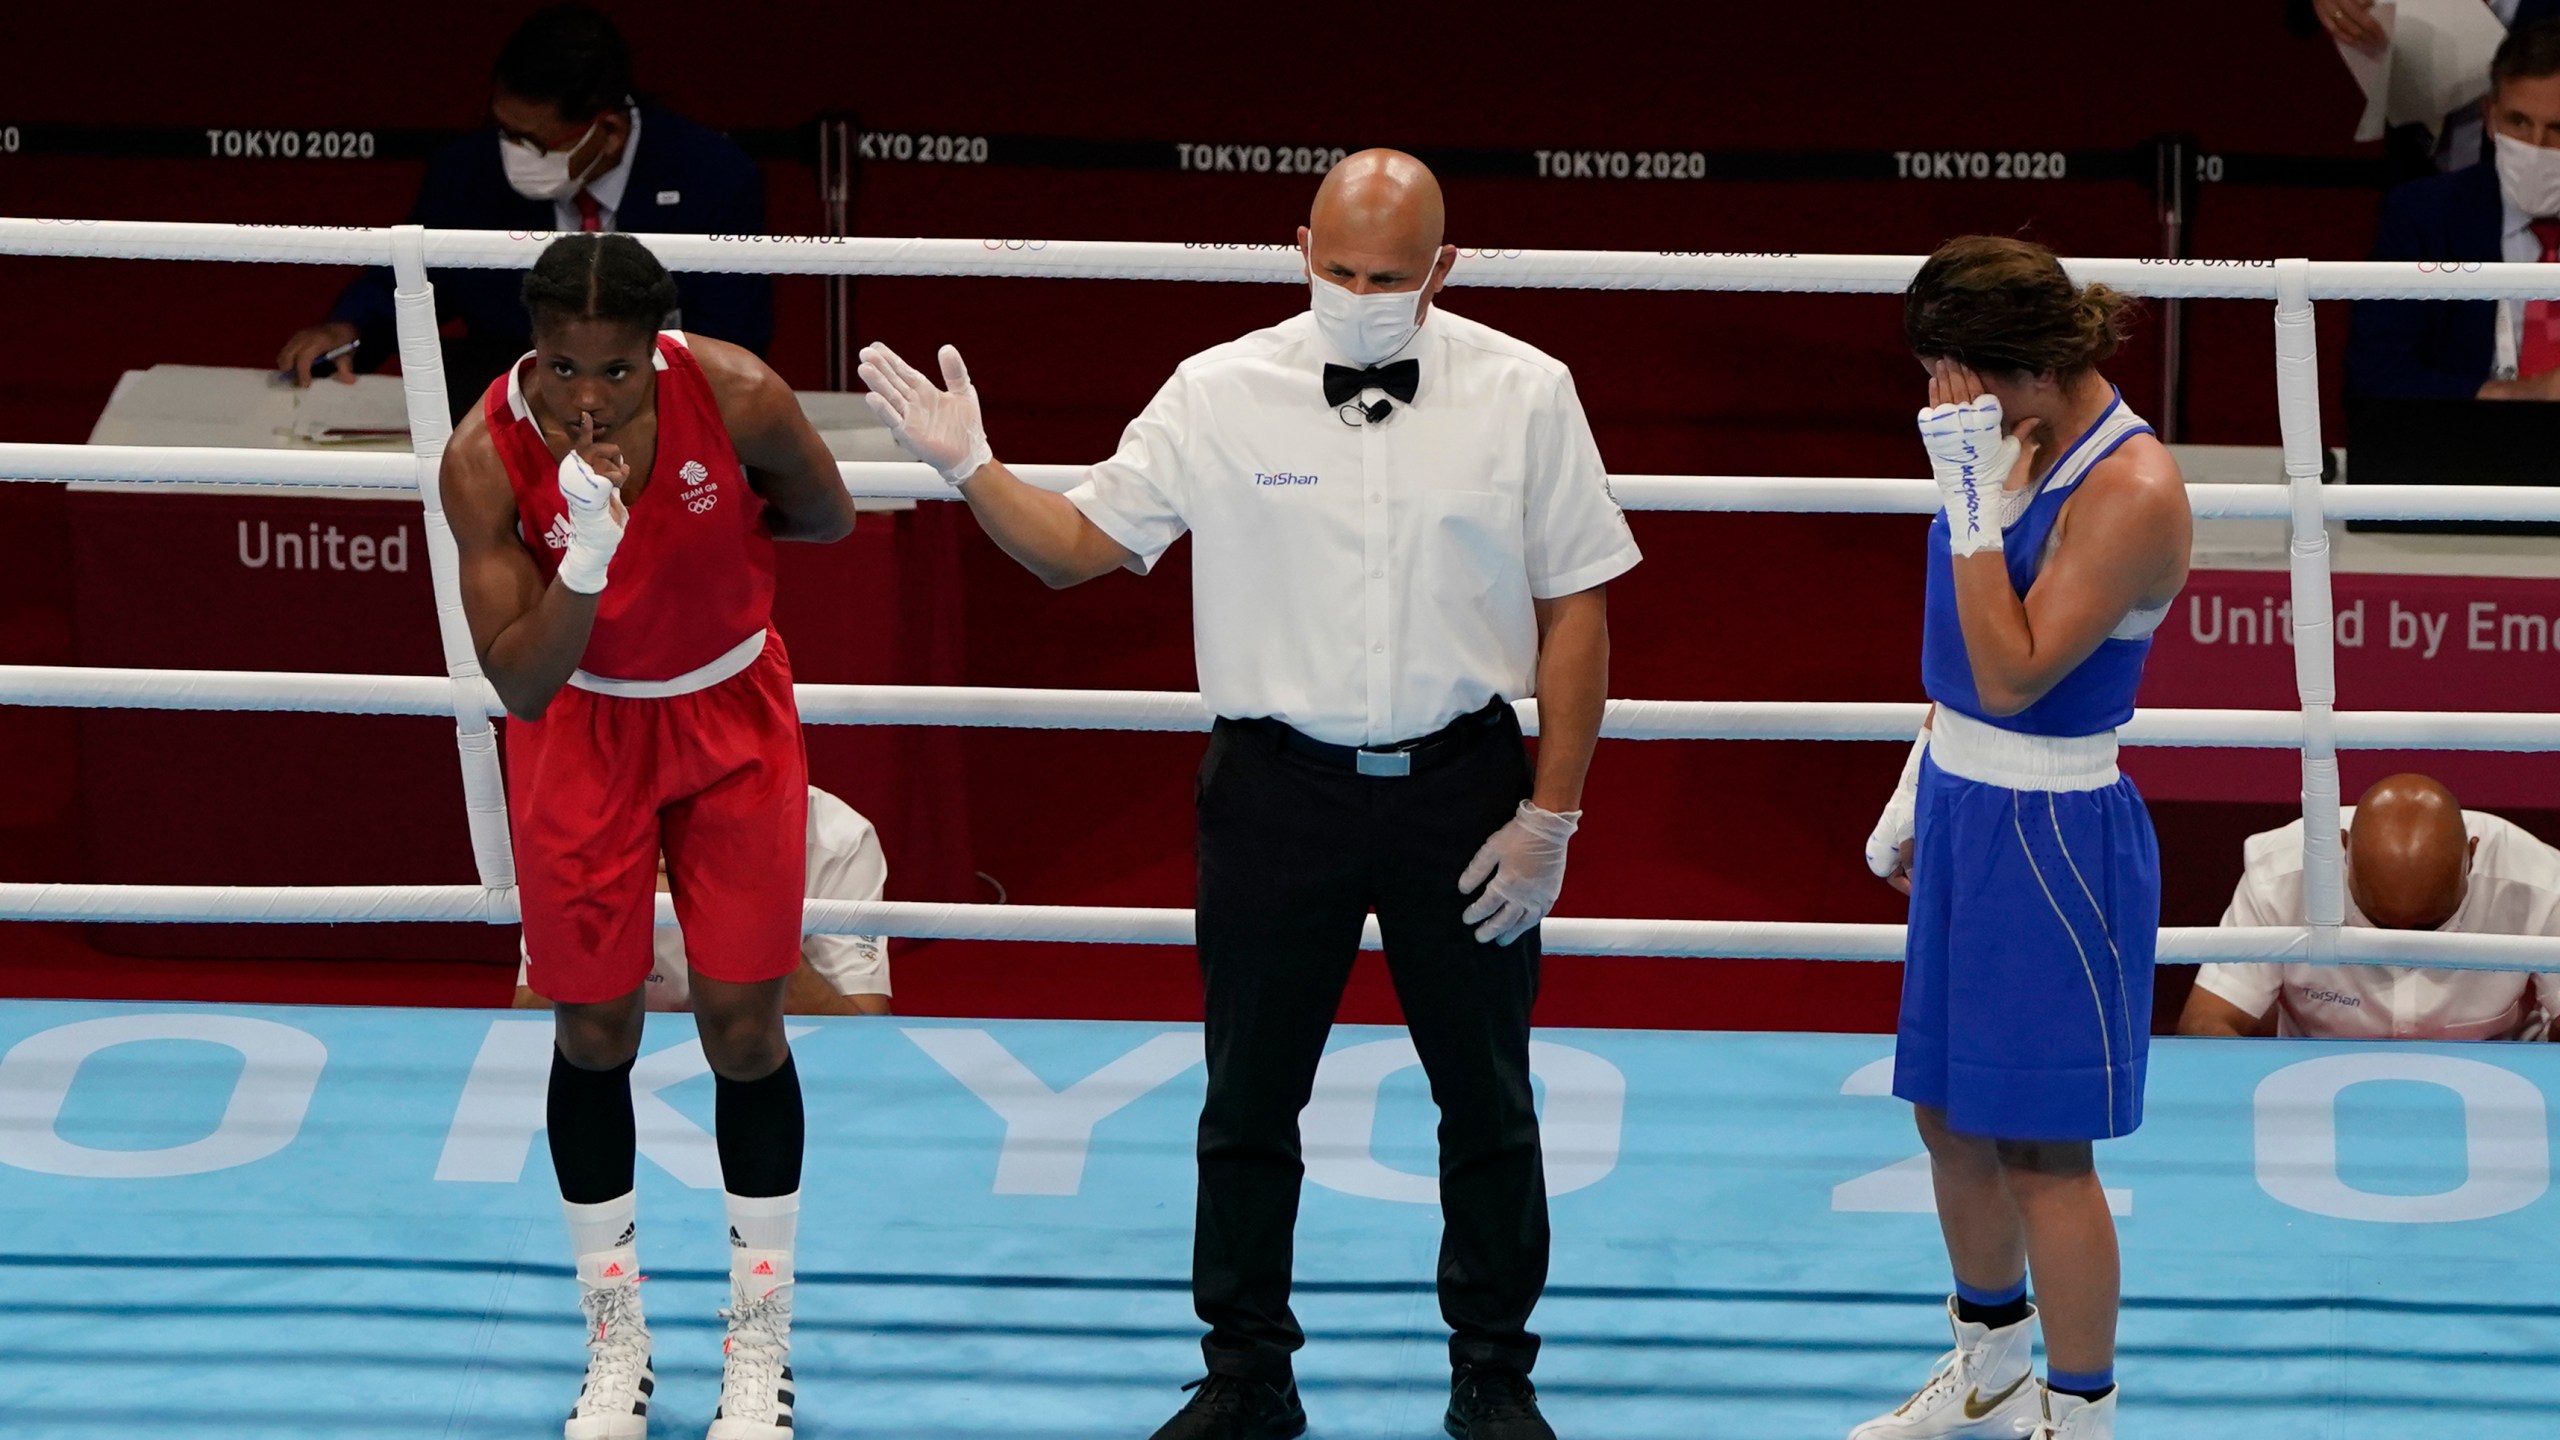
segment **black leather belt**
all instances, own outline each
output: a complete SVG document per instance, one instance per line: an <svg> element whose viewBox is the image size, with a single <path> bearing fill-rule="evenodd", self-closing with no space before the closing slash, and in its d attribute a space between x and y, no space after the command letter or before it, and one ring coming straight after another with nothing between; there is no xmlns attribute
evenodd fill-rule
<svg viewBox="0 0 2560 1440"><path fill-rule="evenodd" d="M1498 697L1487 705L1427 735L1387 745L1351 746L1322 741L1274 719L1226 720L1221 722L1270 736L1281 747L1333 768L1375 778L1405 777L1455 755L1487 736L1517 724L1510 702Z"/></svg>

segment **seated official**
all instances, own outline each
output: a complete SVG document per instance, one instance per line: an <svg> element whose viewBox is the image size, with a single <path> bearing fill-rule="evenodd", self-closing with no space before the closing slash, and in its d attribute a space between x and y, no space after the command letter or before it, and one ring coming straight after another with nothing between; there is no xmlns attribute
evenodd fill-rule
<svg viewBox="0 0 2560 1440"><path fill-rule="evenodd" d="M785 1008L790 1014L891 1014L886 936L808 934L802 937L802 963L786 982ZM807 877L808 899L874 902L882 898L886 875L885 859L872 823L841 799L812 785L808 790ZM684 1011L690 1007L689 968L680 929L660 928L653 932L654 963L646 985L645 1007L654 1011ZM521 961L514 1007L547 1008L549 1003L530 988ZM669 883L662 855L657 889L667 891Z"/></svg>
<svg viewBox="0 0 2560 1440"><path fill-rule="evenodd" d="M2493 156L2480 164L2396 187L2384 199L2370 258L2395 261L2548 263L2560 259L2560 18L2520 26L2500 45L2492 64L2492 88L2482 107ZM2369 300L2354 304L2345 381L2350 395L2395 398L2560 399L2560 302Z"/></svg>
<svg viewBox="0 0 2560 1440"><path fill-rule="evenodd" d="M2348 926L2487 934L2560 936L2560 852L2496 815L2463 810L2445 786L2427 776L2405 774L2385 778L2343 813ZM2473 1040L2549 1038L2552 1018L2560 1013L2560 974L2358 966L2211 964L2202 966L2177 1028L2181 1035L2235 1036L2255 1033L2273 1010L2278 1035L2309 1038ZM2304 924L2302 820L2246 841L2244 875L2221 922L2226 926L2299 926Z"/></svg>
<svg viewBox="0 0 2560 1440"><path fill-rule="evenodd" d="M433 228L528 231L753 234L764 229L763 183L757 164L725 136L659 106L631 99L631 59L623 37L604 15L580 5L559 5L536 12L508 39L497 61L489 104L490 127L447 148L432 160L407 220ZM444 343L448 390L460 407L476 400L491 381L530 348L530 322L517 295L522 273L506 269L431 270L440 322L462 322L463 334ZM275 363L304 386L319 372L350 382L396 354L392 271L377 266L364 271L342 293L326 320L297 332L286 341ZM663 326L715 337L763 354L773 334L771 283L764 275L677 273L680 308ZM352 353L334 361L324 359L352 344Z"/></svg>
<svg viewBox="0 0 2560 1440"><path fill-rule="evenodd" d="M2479 162L2487 142L2481 115L2468 106L2444 117L2436 127L2415 122L2393 125L2385 135L2385 146L2395 167L2416 163L2436 171L2453 171ZM2338 42L2372 59L2383 59L2392 46L2392 36L2377 8L2387 12L2392 0L2293 0L2295 33L2305 33L2311 28L2300 19L2304 12ZM2485 0L2485 6L2499 23L2511 32L2560 14L2560 0Z"/></svg>

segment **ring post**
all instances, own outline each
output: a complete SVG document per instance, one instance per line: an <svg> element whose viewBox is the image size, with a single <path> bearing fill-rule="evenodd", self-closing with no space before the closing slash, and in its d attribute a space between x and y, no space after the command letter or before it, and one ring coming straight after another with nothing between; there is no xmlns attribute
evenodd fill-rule
<svg viewBox="0 0 2560 1440"><path fill-rule="evenodd" d="M470 838L480 884L492 894L491 918L512 919L514 876L502 778L492 725L485 704L485 684L462 610L457 548L441 504L439 472L451 427L434 298L424 262L424 229L413 224L392 229L396 324L439 632L448 672Z"/></svg>
<svg viewBox="0 0 2560 1440"><path fill-rule="evenodd" d="M2305 907L2312 963L2329 963L2336 957L2344 897L2340 832L2340 781L2335 740L2335 664L2329 548L2321 480L2323 468L2314 308L2309 295L2309 261L2289 259L2276 261L2277 303L2275 318L2279 418L2291 506L2290 560L2293 646L2301 719Z"/></svg>

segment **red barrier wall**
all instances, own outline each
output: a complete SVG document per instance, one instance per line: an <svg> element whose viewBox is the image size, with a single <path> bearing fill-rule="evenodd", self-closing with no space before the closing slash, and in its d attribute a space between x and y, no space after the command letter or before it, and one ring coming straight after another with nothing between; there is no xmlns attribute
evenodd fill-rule
<svg viewBox="0 0 2560 1440"><path fill-rule="evenodd" d="M2180 1L2145 8L2135 39L2117 12L2056 5L1998 37L1998 86L1947 96L1911 58L1944 43L1944 16L1921 8L1615 6L1596 24L1528 8L1383 12L1359 24L1288 10L1245 24L1198 7L923 7L611 5L633 36L644 87L711 124L779 127L834 109L904 131L1430 146L1975 149L2129 147L2170 129L2230 151L2346 154L2358 99L2327 44L2286 34L2278 7ZM1917 474L1906 418L1919 395L1890 298L1476 292L1450 302L1569 361L1613 469L1634 472ZM289 33L206 10L155 14L143 35L99 8L13 17L6 102L26 121L191 125L466 126L477 117L489 55L521 7L451 6L418 41L413 10L342 7L296 11ZM1637 516L1649 563L1616 587L1618 695L1666 698L1865 699L1915 696L1919 522L1902 518ZM1615 744L1603 748L1565 908L1575 914L1892 920L1900 904L1857 865L1859 842L1900 759L1885 746ZM1451 238L1461 243L1602 248L1917 252L1963 230L2023 231L2070 254L2157 254L2151 199L2126 182L1692 183L1452 180ZM1180 356L1284 315L1302 300L1285 287L869 279L856 285L858 330L919 354L946 340L969 352L1001 454L1040 461L1098 456ZM0 349L0 438L79 440L121 369L162 361L257 363L326 304L337 277L287 267L0 259L15 343ZM977 732L937 743L970 777L966 838L976 862L1018 902L1186 903L1190 738ZM873 164L862 173L854 228L873 233L1285 241L1312 189L1305 179ZM962 593L948 596L970 683L1190 688L1187 560L1052 596L945 510L920 526L961 546ZM0 158L0 211L89 217L380 223L399 217L416 165ZM1553 960L1548 1017L1590 1023L1889 1025L1892 968ZM1187 953L944 945L913 955L899 977L907 1008L978 1013L1181 1013L1191 1004ZM74 716L0 711L0 874L76 876ZM62 499L48 487L0 486L0 661L67 663L73 624ZM2217 187L2200 197L2195 254L2358 256L2369 236L2370 194ZM2191 305L2190 439L2271 444L2276 434L2266 307ZM2236 869L2236 836L2269 817L2235 810L2162 817L2174 858L2172 919L2196 919ZM798 385L820 382L816 282L782 281L775 361ZM485 1000L486 981L345 977L313 994ZM774 229L815 230L814 174L783 162L767 167ZM44 993L105 986L58 944L5 983ZM2146 332L2115 371L2137 409L2157 402L2157 355ZM1364 971L1351 1013L1385 1014L1383 989ZM2344 316L2322 314L2331 389Z"/></svg>

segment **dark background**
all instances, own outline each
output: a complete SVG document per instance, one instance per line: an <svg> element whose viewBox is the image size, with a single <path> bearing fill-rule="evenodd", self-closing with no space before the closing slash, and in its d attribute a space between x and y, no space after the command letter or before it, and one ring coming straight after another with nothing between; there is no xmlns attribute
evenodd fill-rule
<svg viewBox="0 0 2560 1440"><path fill-rule="evenodd" d="M2281 5L2181 0L2142 7L2029 6L1967 21L1924 5L1277 8L610 4L632 39L643 90L713 126L770 133L848 111L877 131L1432 148L2126 152L2175 131L2212 153L2375 159L2348 140L2361 101L2328 42L2289 29ZM1449 302L1568 361L1615 472L1916 475L1907 423L1919 392L1891 298L1476 291ZM527 5L433 7L13 7L0 26L0 124L462 130L479 120L494 49ZM1877 517L1638 516L1648 563L1614 587L1619 697L1862 700L1916 697L1920 521ZM1602 749L1565 914L1892 921L1901 905L1858 864L1860 841L1902 758L1892 746L1613 744ZM1450 238L1461 245L1920 253L1960 231L2018 232L2077 256L2162 254L2155 197L2136 181L1644 181L1450 178ZM1177 360L1303 304L1286 286L863 278L854 287L857 332L919 355L948 340L968 352L1000 454L1040 462L1099 457ZM0 347L0 438L81 440L120 372L152 363L263 364L290 330L321 316L342 276L295 266L0 259L12 343ZM1187 904L1192 737L972 732L948 748L967 766L967 851L1015 902ZM859 173L857 234L1286 242L1313 188L1305 177L873 162ZM902 545L960 548L954 613L969 683L1191 689L1186 551L1146 581L1122 575L1054 596L1001 558L953 507L929 506L900 522ZM0 154L0 213L37 216L373 224L402 216L423 167L406 161L155 159ZM1893 967L1554 959L1546 1022L1889 1028ZM420 961L259 964L103 957L64 927L0 928L0 983L19 992L487 1002L504 988L495 969ZM897 974L901 1007L922 1013L1196 1014L1187 951L942 944L908 951ZM82 879L76 715L0 711L0 875ZM76 617L66 506L57 486L0 485L0 662L70 663ZM2370 239L2372 188L2228 183L2203 187L2191 219L2195 256L2356 258ZM2268 306L2190 304L2187 440L2276 442ZM2285 818L2273 807L2160 806L2173 923L2211 923L2238 868L2237 838ZM819 281L779 279L775 364L799 387L822 384ZM814 168L784 157L766 161L772 231L820 230ZM2109 369L2138 411L2159 405L2156 323ZM2344 314L2323 310L2324 385L2332 429ZM1387 1014L1379 972L1365 968L1348 1014ZM926 895L893 878L895 898L993 899L993 890ZM198 879L177 845L164 882Z"/></svg>

